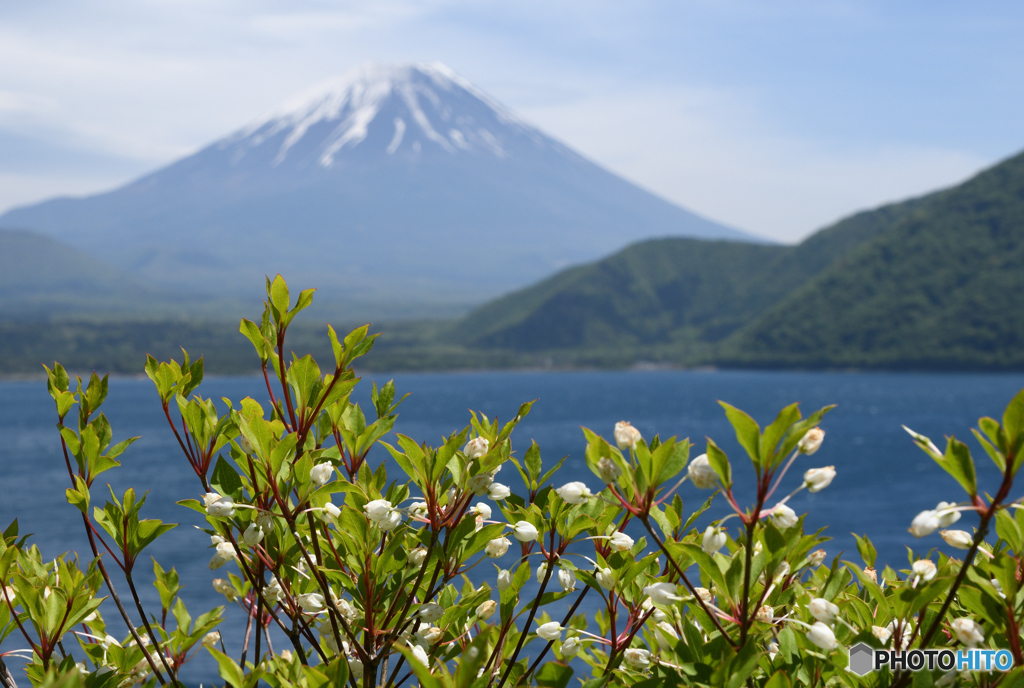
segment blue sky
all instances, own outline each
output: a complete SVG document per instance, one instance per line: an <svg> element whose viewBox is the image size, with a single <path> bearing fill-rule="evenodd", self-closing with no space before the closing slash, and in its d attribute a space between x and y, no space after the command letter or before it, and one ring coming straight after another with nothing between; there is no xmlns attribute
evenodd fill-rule
<svg viewBox="0 0 1024 688"><path fill-rule="evenodd" d="M0 210L60 194L80 194L111 188L225 135L292 94L367 61L442 61L533 123L603 165L681 205L742 229L791 242L851 212L952 184L1024 147L1024 4L1009 2L871 2L710 0L647 2L458 2L445 0L353 2L253 0L94 0L87 2L0 3Z"/></svg>

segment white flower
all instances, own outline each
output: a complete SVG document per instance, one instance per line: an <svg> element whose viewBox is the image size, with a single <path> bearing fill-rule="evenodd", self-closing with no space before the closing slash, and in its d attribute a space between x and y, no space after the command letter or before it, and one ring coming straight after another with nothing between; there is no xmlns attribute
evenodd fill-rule
<svg viewBox="0 0 1024 688"><path fill-rule="evenodd" d="M905 649L909 647L910 640L913 635L913 629L910 623L902 623L901 641L896 647L896 649ZM886 627L886 629L889 633L891 635L896 632L897 626L901 625L897 619L893 619Z"/></svg>
<svg viewBox="0 0 1024 688"><path fill-rule="evenodd" d="M634 540L621 531L617 531L610 537L609 543L611 550L619 552L631 550L634 544Z"/></svg>
<svg viewBox="0 0 1024 688"><path fill-rule="evenodd" d="M756 621L771 623L774 617L774 608L768 605L762 605L757 611L754 617Z"/></svg>
<svg viewBox="0 0 1024 688"><path fill-rule="evenodd" d="M422 547L418 547L409 553L408 560L411 565L415 567L420 567L426 559L428 553L426 549Z"/></svg>
<svg viewBox="0 0 1024 688"><path fill-rule="evenodd" d="M413 645L411 648L411 653L415 659L421 663L426 666L430 666L430 661L429 657L426 652L421 646L417 645Z"/></svg>
<svg viewBox="0 0 1024 688"><path fill-rule="evenodd" d="M838 647L838 643L832 630L825 624L819 621L815 623L808 629L806 634L808 639L819 648L828 652L834 650Z"/></svg>
<svg viewBox="0 0 1024 688"><path fill-rule="evenodd" d="M548 567L546 562L542 562L537 568L536 578L538 583L542 583L547 574L547 569Z"/></svg>
<svg viewBox="0 0 1024 688"><path fill-rule="evenodd" d="M212 631L206 634L205 634L202 640L202 645L209 647L215 647L221 640L221 634L217 631Z"/></svg>
<svg viewBox="0 0 1024 688"><path fill-rule="evenodd" d="M614 435L617 445L620 450L628 449L635 449L637 442L642 439L641 433L627 421L621 421L615 424L614 431Z"/></svg>
<svg viewBox="0 0 1024 688"><path fill-rule="evenodd" d="M284 597L284 592L277 577L272 577L271 581L264 589L264 598L271 604L281 601Z"/></svg>
<svg viewBox="0 0 1024 688"><path fill-rule="evenodd" d="M521 542L528 542L537 540L539 534L537 528L532 524L526 521L518 521L513 528L513 536Z"/></svg>
<svg viewBox="0 0 1024 688"><path fill-rule="evenodd" d="M669 623L665 621L661 621L656 624L654 631L655 638L662 650L668 651L673 649L679 638L678 634L673 626Z"/></svg>
<svg viewBox="0 0 1024 688"><path fill-rule="evenodd" d="M583 483L578 481L570 482L555 490L556 493L566 502L570 504L584 504L593 496L588 487Z"/></svg>
<svg viewBox="0 0 1024 688"><path fill-rule="evenodd" d="M577 579L573 571L569 569L563 568L559 570L558 577L559 582L564 592L571 592L575 590L577 583Z"/></svg>
<svg viewBox="0 0 1024 688"><path fill-rule="evenodd" d="M720 529L709 525L704 532L702 540L702 549L709 554L716 552L722 548L727 543L727 534Z"/></svg>
<svg viewBox="0 0 1024 688"><path fill-rule="evenodd" d="M352 622L357 620L363 616L362 612L358 608L351 604L346 599L335 599L335 606L339 612L347 621Z"/></svg>
<svg viewBox="0 0 1024 688"><path fill-rule="evenodd" d="M536 633L541 638L545 640L551 641L559 639L562 630L563 630L559 623L554 621L542 624L538 628Z"/></svg>
<svg viewBox="0 0 1024 688"><path fill-rule="evenodd" d="M326 484L330 479L334 472L334 468L332 464L328 462L323 462L313 467L310 471L310 480L316 487L320 487Z"/></svg>
<svg viewBox="0 0 1024 688"><path fill-rule="evenodd" d="M712 603L713 597L711 592L707 588L701 587L695 587L695 591L697 595L704 603L708 604Z"/></svg>
<svg viewBox="0 0 1024 688"><path fill-rule="evenodd" d="M881 644L885 645L888 641L892 634L892 631L884 627L876 626L872 626L871 633L878 639Z"/></svg>
<svg viewBox="0 0 1024 688"><path fill-rule="evenodd" d="M428 512L428 506L426 502L418 501L410 505L407 510L408 514L412 517L424 518Z"/></svg>
<svg viewBox="0 0 1024 688"><path fill-rule="evenodd" d="M621 474L622 470L616 462L608 457L601 457L597 464L598 471L603 482L607 484L615 482Z"/></svg>
<svg viewBox="0 0 1024 688"><path fill-rule="evenodd" d="M478 618L486 621L494 614L497 609L497 603L492 600L486 600L477 607L476 612Z"/></svg>
<svg viewBox="0 0 1024 688"><path fill-rule="evenodd" d="M810 492L815 493L820 491L829 485L835 477L836 473L834 466L828 466L824 467L811 469L805 472L804 477L805 484Z"/></svg>
<svg viewBox="0 0 1024 688"><path fill-rule="evenodd" d="M937 570L935 563L930 560L918 560L912 563L912 572L918 580L926 582L931 580L935 577Z"/></svg>
<svg viewBox="0 0 1024 688"><path fill-rule="evenodd" d="M779 580L785 578L790 572L791 568L788 562L784 560L778 566L775 572L774 576L774 580Z"/></svg>
<svg viewBox="0 0 1024 688"><path fill-rule="evenodd" d="M614 587L615 581L612 570L609 568L598 568L595 572L595 576L599 584L606 589L610 590Z"/></svg>
<svg viewBox="0 0 1024 688"><path fill-rule="evenodd" d="M379 499L368 502L364 507L364 512L369 519L374 522L379 524L389 518L393 508L392 504L388 501L383 499Z"/></svg>
<svg viewBox="0 0 1024 688"><path fill-rule="evenodd" d="M512 581L511 575L508 570L499 570L497 577L497 587L500 593L501 592L507 589L511 585ZM506 550L509 542L505 540L506 544Z"/></svg>
<svg viewBox="0 0 1024 688"><path fill-rule="evenodd" d="M935 510L934 510L939 520L939 526L945 528L958 521L961 517L961 512L956 510L956 503L939 502Z"/></svg>
<svg viewBox="0 0 1024 688"><path fill-rule="evenodd" d="M913 520L909 532L916 537L923 537L931 534L940 527L940 522L935 510L927 510L919 513Z"/></svg>
<svg viewBox="0 0 1024 688"><path fill-rule="evenodd" d="M492 558L499 558L505 555L511 543L506 537L501 537L489 541L485 548L486 555Z"/></svg>
<svg viewBox="0 0 1024 688"><path fill-rule="evenodd" d="M657 622L664 621L667 617L664 611L654 606L653 600L649 597L646 597L641 606L644 611L652 611L650 618Z"/></svg>
<svg viewBox="0 0 1024 688"><path fill-rule="evenodd" d="M490 486L494 483L494 476L488 472L483 472L469 478L467 482L467 490L473 493L477 496L483 496L488 494Z"/></svg>
<svg viewBox="0 0 1024 688"><path fill-rule="evenodd" d="M253 522L247 527L242 536L242 540L247 546L251 547L259 543L263 539L264 535L263 531L259 528L255 522Z"/></svg>
<svg viewBox="0 0 1024 688"><path fill-rule="evenodd" d="M650 653L647 649L631 648L624 651L624 660L635 668L644 669L650 665Z"/></svg>
<svg viewBox="0 0 1024 688"><path fill-rule="evenodd" d="M349 673L357 680L362 679L364 674L364 667L362 661L356 658L348 658Z"/></svg>
<svg viewBox="0 0 1024 688"><path fill-rule="evenodd" d="M687 468L687 477L694 486L700 489L714 489L717 485L718 477L711 466L706 453L702 454L692 461Z"/></svg>
<svg viewBox="0 0 1024 688"><path fill-rule="evenodd" d="M318 593L307 593L298 596L297 601L302 608L304 610L308 612L318 612L324 608L324 596Z"/></svg>
<svg viewBox="0 0 1024 688"><path fill-rule="evenodd" d="M273 530L274 526L274 522L272 513L265 511L259 511L256 516L255 522L265 533Z"/></svg>
<svg viewBox="0 0 1024 688"><path fill-rule="evenodd" d="M665 582L660 582L645 587L642 592L650 598L654 604L666 606L671 604L673 601L677 601L683 599L676 594L677 588L676 584Z"/></svg>
<svg viewBox="0 0 1024 688"><path fill-rule="evenodd" d="M214 534L210 538L211 545L216 546L222 543L226 542L226 539L220 535Z"/></svg>
<svg viewBox="0 0 1024 688"><path fill-rule="evenodd" d="M823 549L818 549L811 553L808 557L808 565L814 567L820 566L823 562L826 556L826 551Z"/></svg>
<svg viewBox="0 0 1024 688"><path fill-rule="evenodd" d="M234 439L241 450L244 454L251 455L254 453L254 448L250 441L243 436L244 435L240 435Z"/></svg>
<svg viewBox="0 0 1024 688"><path fill-rule="evenodd" d="M333 634L332 629L322 626L320 629L320 641L321 645L335 654L341 653L342 649L338 647L335 637Z"/></svg>
<svg viewBox="0 0 1024 688"><path fill-rule="evenodd" d="M778 528L783 530L792 527L799 521L795 511L785 504L780 503L776 505L772 511L771 518L774 525Z"/></svg>
<svg viewBox="0 0 1024 688"><path fill-rule="evenodd" d="M224 579L216 578L212 582L213 587L217 593L225 596L228 601L234 601L238 596L237 592L230 582Z"/></svg>
<svg viewBox="0 0 1024 688"><path fill-rule="evenodd" d="M464 448L464 452L469 459L476 459L486 455L489 449L489 439L481 437L476 437L469 441Z"/></svg>
<svg viewBox="0 0 1024 688"><path fill-rule="evenodd" d="M565 639L561 646L561 654L564 656L574 656L579 652L581 645L579 639L575 637Z"/></svg>
<svg viewBox="0 0 1024 688"><path fill-rule="evenodd" d="M425 648L434 645L442 639L444 633L441 629L434 626L430 626L419 630L415 633L416 640L416 644Z"/></svg>
<svg viewBox="0 0 1024 688"><path fill-rule="evenodd" d="M798 449L800 453L808 455L814 454L821 446L825 433L820 428L816 427L807 431L798 443Z"/></svg>
<svg viewBox="0 0 1024 688"><path fill-rule="evenodd" d="M400 511L396 510L392 510L385 519L379 522L378 525L383 531L390 531L402 523L402 515Z"/></svg>
<svg viewBox="0 0 1024 688"><path fill-rule="evenodd" d="M492 514L492 510L490 506L483 502L479 502L473 507L469 511L477 516L482 517L483 520L489 520Z"/></svg>
<svg viewBox="0 0 1024 688"><path fill-rule="evenodd" d="M336 523L341 514L341 509L332 503L328 501L319 513L321 519L329 523Z"/></svg>
<svg viewBox="0 0 1024 688"><path fill-rule="evenodd" d="M215 495L217 499L207 502L206 511L210 516L229 518L235 516L235 503L231 498L219 495Z"/></svg>
<svg viewBox="0 0 1024 688"><path fill-rule="evenodd" d="M507 486L499 483L492 483L486 492L489 499L496 501L501 501L510 496L511 492Z"/></svg>
<svg viewBox="0 0 1024 688"><path fill-rule="evenodd" d="M104 639L99 643L103 650L109 650L110 647L114 645L121 647L121 643L114 637L106 633Z"/></svg>
<svg viewBox="0 0 1024 688"><path fill-rule="evenodd" d="M811 615L819 622L824 623L829 625L833 624L839 613L838 606L822 598L813 598L808 605L808 609Z"/></svg>
<svg viewBox="0 0 1024 688"><path fill-rule="evenodd" d="M431 623L441 618L444 613L444 609L438 605L433 603L427 603L420 606L418 614L419 614L421 620L427 623Z"/></svg>
<svg viewBox="0 0 1024 688"><path fill-rule="evenodd" d="M230 561L235 557L235 552L231 542L222 542L216 546L215 553L209 565L211 569L216 569Z"/></svg>
<svg viewBox="0 0 1024 688"><path fill-rule="evenodd" d="M952 622L951 626L957 639L963 644L969 647L975 647L984 641L984 635L980 626L971 619L965 617L956 619Z"/></svg>

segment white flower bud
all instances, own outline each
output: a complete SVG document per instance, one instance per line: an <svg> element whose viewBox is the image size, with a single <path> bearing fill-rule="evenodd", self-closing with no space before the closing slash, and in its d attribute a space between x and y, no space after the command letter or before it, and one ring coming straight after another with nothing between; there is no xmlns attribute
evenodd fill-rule
<svg viewBox="0 0 1024 688"><path fill-rule="evenodd" d="M643 590L644 594L648 596L654 604L666 606L671 605L673 601L677 601L683 599L676 594L677 588L676 584L665 582L660 582L645 587Z"/></svg>
<svg viewBox="0 0 1024 688"><path fill-rule="evenodd" d="M558 577L559 583L564 592L571 592L575 590L577 582L577 579L573 571L569 569L561 568L558 573Z"/></svg>
<svg viewBox="0 0 1024 688"><path fill-rule="evenodd" d="M598 568L595 572L595 576L599 584L604 588L608 590L614 589L615 579L612 570L609 568Z"/></svg>
<svg viewBox="0 0 1024 688"><path fill-rule="evenodd" d="M409 553L408 560L411 565L415 567L421 567L426 558L428 553L426 549L422 547L418 547Z"/></svg>
<svg viewBox="0 0 1024 688"><path fill-rule="evenodd" d="M337 524L337 520L341 514L341 509L329 501L319 513L321 520L330 523Z"/></svg>
<svg viewBox="0 0 1024 688"><path fill-rule="evenodd" d="M349 622L353 622L359 619L363 616L362 612L356 607L344 599L337 599L335 605L341 615Z"/></svg>
<svg viewBox="0 0 1024 688"><path fill-rule="evenodd" d="M380 523L388 518L392 512L393 506L389 501L383 499L379 499L368 502L364 507L364 512L369 519L376 523Z"/></svg>
<svg viewBox="0 0 1024 688"><path fill-rule="evenodd" d="M238 599L238 594L234 587L225 579L216 578L212 582L213 587L217 593L225 596L229 602Z"/></svg>
<svg viewBox="0 0 1024 688"><path fill-rule="evenodd" d="M476 612L478 618L485 621L492 617L497 609L497 603L492 600L487 600L477 607Z"/></svg>
<svg viewBox="0 0 1024 688"><path fill-rule="evenodd" d="M501 537L489 541L485 548L486 555L492 558L499 558L505 555L508 550L511 543L506 537Z"/></svg>
<svg viewBox="0 0 1024 688"><path fill-rule="evenodd" d="M348 658L349 673L357 680L362 679L364 674L364 667L362 661L356 658Z"/></svg>
<svg viewBox="0 0 1024 688"><path fill-rule="evenodd" d="M513 528L513 536L521 542L529 542L537 540L539 534L537 528L532 524L526 521L518 521Z"/></svg>
<svg viewBox="0 0 1024 688"><path fill-rule="evenodd" d="M254 448L250 441L240 434L235 440L241 450L244 454L251 455L254 453Z"/></svg>
<svg viewBox="0 0 1024 688"><path fill-rule="evenodd" d="M926 510L918 514L913 520L909 532L916 537L923 537L931 534L940 527L940 522L935 510Z"/></svg>
<svg viewBox="0 0 1024 688"><path fill-rule="evenodd" d="M823 562L826 556L826 551L823 549L818 549L811 553L808 557L808 565L812 567L816 567L820 566Z"/></svg>
<svg viewBox="0 0 1024 688"><path fill-rule="evenodd" d="M976 647L984 641L984 635L980 626L971 619L964 617L956 619L952 622L951 626L957 639L963 644L970 648Z"/></svg>
<svg viewBox="0 0 1024 688"><path fill-rule="evenodd" d="M222 543L226 542L226 539L218 534L213 534L210 539L211 545L216 546Z"/></svg>
<svg viewBox="0 0 1024 688"><path fill-rule="evenodd" d="M418 613L421 620L427 623L431 623L441 618L444 613L444 609L438 605L433 603L428 603L420 606Z"/></svg>
<svg viewBox="0 0 1024 688"><path fill-rule="evenodd" d="M443 636L443 632L441 629L434 626L430 626L423 629L418 630L415 634L418 642L416 644L425 647L429 647L435 644L441 640Z"/></svg>
<svg viewBox="0 0 1024 688"><path fill-rule="evenodd" d="M511 573L507 570L499 570L497 577L497 587L500 593L511 586L512 582ZM506 543L505 548L507 549L509 542L505 540Z"/></svg>
<svg viewBox="0 0 1024 688"><path fill-rule="evenodd" d="M788 506L780 503L775 506L772 511L771 518L774 525L779 529L784 530L796 525L798 518L794 510Z"/></svg>
<svg viewBox="0 0 1024 688"><path fill-rule="evenodd" d="M655 638L662 650L667 651L673 650L679 638L678 634L673 626L669 623L665 621L661 621L656 624L654 631Z"/></svg>
<svg viewBox="0 0 1024 688"><path fill-rule="evenodd" d="M223 496L216 495L217 498L207 502L206 511L209 515L217 517L229 518L235 516L235 503L231 498Z"/></svg>
<svg viewBox="0 0 1024 688"><path fill-rule="evenodd" d="M581 648L581 644L578 638L574 637L565 639L561 646L561 654L566 657L575 656Z"/></svg>
<svg viewBox="0 0 1024 688"><path fill-rule="evenodd" d="M615 424L614 431L614 435L617 445L620 450L631 449L635 449L637 442L642 439L641 433L627 421L621 421Z"/></svg>
<svg viewBox="0 0 1024 688"><path fill-rule="evenodd" d="M956 510L956 503L939 502L935 510L934 510L939 521L939 526L945 528L958 521L961 517L961 512Z"/></svg>
<svg viewBox="0 0 1024 688"><path fill-rule="evenodd" d="M493 483L487 490L487 495L491 500L498 501L502 501L511 495L510 489L505 485L498 483Z"/></svg>
<svg viewBox="0 0 1024 688"><path fill-rule="evenodd" d="M539 584L543 583L543 581L547 574L547 570L548 566L546 562L542 562L537 568L536 578Z"/></svg>
<svg viewBox="0 0 1024 688"><path fill-rule="evenodd" d="M202 640L202 645L209 647L216 647L221 641L221 634L217 631L212 631L206 634L205 634Z"/></svg>
<svg viewBox="0 0 1024 688"><path fill-rule="evenodd" d="M464 452L469 459L476 459L482 457L488 453L489 449L489 439L481 437L476 437L469 441L464 448Z"/></svg>
<svg viewBox="0 0 1024 688"><path fill-rule="evenodd" d="M808 605L808 609L811 615L819 622L830 625L833 624L839 612L838 606L822 598L814 598Z"/></svg>
<svg viewBox="0 0 1024 688"><path fill-rule="evenodd" d="M410 505L407 510L409 516L417 518L425 518L428 513L428 506L426 502L418 501Z"/></svg>
<svg viewBox="0 0 1024 688"><path fill-rule="evenodd" d="M320 487L328 483L334 472L334 466L329 462L323 462L313 467L310 471L310 480L316 487Z"/></svg>
<svg viewBox="0 0 1024 688"><path fill-rule="evenodd" d="M811 469L805 472L804 477L805 484L810 492L815 493L820 491L829 485L835 477L836 473L834 466L828 466L824 467Z"/></svg>
<svg viewBox="0 0 1024 688"><path fill-rule="evenodd" d="M942 458L943 454L934 444L929 438L914 431L904 425L903 428L907 433L911 435L917 445L928 453L934 458Z"/></svg>
<svg viewBox="0 0 1024 688"><path fill-rule="evenodd" d="M622 473L621 469L615 461L608 457L601 457L597 464L598 471L603 482L606 484L614 483Z"/></svg>
<svg viewBox="0 0 1024 688"><path fill-rule="evenodd" d="M265 511L261 511L257 513L255 521L258 526L266 533L272 531L274 527L274 522L272 513Z"/></svg>
<svg viewBox="0 0 1024 688"><path fill-rule="evenodd" d="M477 496L483 496L488 494L490 486L494 483L494 477L490 472L485 472L470 477L467 482L467 490L473 493Z"/></svg>
<svg viewBox="0 0 1024 688"><path fill-rule="evenodd" d="M242 536L242 540L247 546L251 547L256 545L263 539L264 535L263 531L259 528L255 522L253 522L247 527Z"/></svg>
<svg viewBox="0 0 1024 688"><path fill-rule="evenodd" d="M412 645L411 652L415 659L424 665L430 667L430 660L426 651L420 645Z"/></svg>
<svg viewBox="0 0 1024 688"><path fill-rule="evenodd" d="M814 454L821 446L825 433L820 428L816 427L807 431L803 437L798 443L798 449L800 453L808 455Z"/></svg>
<svg viewBox="0 0 1024 688"><path fill-rule="evenodd" d="M912 563L912 572L918 580L926 582L931 580L935 577L937 570L935 563L930 560L918 560Z"/></svg>
<svg viewBox="0 0 1024 688"><path fill-rule="evenodd" d="M473 514L480 517L484 520L489 520L492 515L492 510L490 506L483 502L479 502L468 511Z"/></svg>
<svg viewBox="0 0 1024 688"><path fill-rule="evenodd" d="M687 477L694 486L700 489L712 489L716 487L718 483L718 477L711 466L706 454L702 454L692 461L687 468Z"/></svg>
<svg viewBox="0 0 1024 688"><path fill-rule="evenodd" d="M768 605L762 605L757 611L754 617L756 621L771 623L774 617L774 608Z"/></svg>
<svg viewBox="0 0 1024 688"><path fill-rule="evenodd" d="M815 645L821 649L830 652L834 650L838 647L838 643L832 630L825 624L819 621L813 624L806 634L808 639Z"/></svg>
<svg viewBox="0 0 1024 688"><path fill-rule="evenodd" d="M650 665L650 653L647 649L634 648L626 649L623 656L626 662L635 668L644 669Z"/></svg>
<svg viewBox="0 0 1024 688"><path fill-rule="evenodd" d="M566 502L570 504L584 504L593 496L588 487L583 483L578 481L570 482L555 490L556 493Z"/></svg>
<svg viewBox="0 0 1024 688"><path fill-rule="evenodd" d="M707 604L711 604L713 600L712 593L707 588L699 587L695 587L695 591L697 595L703 602Z"/></svg>
<svg viewBox="0 0 1024 688"><path fill-rule="evenodd" d="M541 638L545 640L551 641L559 639L562 629L559 623L554 621L542 624L541 624L537 630L537 635Z"/></svg>
<svg viewBox="0 0 1024 688"><path fill-rule="evenodd" d="M402 514L397 510L392 510L383 520L378 523L378 525L383 531L390 531L402 523Z"/></svg>
<svg viewBox="0 0 1024 688"><path fill-rule="evenodd" d="M216 569L231 561L235 556L234 550L230 542L223 542L218 544L209 565L210 569Z"/></svg>
<svg viewBox="0 0 1024 688"><path fill-rule="evenodd" d="M704 532L702 540L702 549L709 554L716 552L722 548L727 543L727 535L720 529L709 525Z"/></svg>
<svg viewBox="0 0 1024 688"><path fill-rule="evenodd" d="M324 608L324 596L318 593L306 593L298 596L297 601L302 608L304 610L308 612L318 612Z"/></svg>
<svg viewBox="0 0 1024 688"><path fill-rule="evenodd" d="M634 544L634 540L621 531L617 531L610 537L609 543L611 550L619 552L631 550Z"/></svg>
<svg viewBox="0 0 1024 688"><path fill-rule="evenodd" d="M785 578L790 573L791 567L787 561L782 561L778 566L775 572L774 576L774 580L780 580Z"/></svg>

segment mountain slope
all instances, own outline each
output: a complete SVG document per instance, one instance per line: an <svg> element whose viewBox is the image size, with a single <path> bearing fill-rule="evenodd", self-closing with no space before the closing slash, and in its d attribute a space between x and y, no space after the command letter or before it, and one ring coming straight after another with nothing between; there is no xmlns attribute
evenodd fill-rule
<svg viewBox="0 0 1024 688"><path fill-rule="evenodd" d="M325 299L475 301L530 283L565 265L591 260L637 240L653 236L683 235L743 240L752 238L681 209L606 171L523 122L442 65L366 66L287 105L199 152L114 191L81 199L61 198L6 213L0 223L31 227L115 262L161 285L201 292L250 293L266 274L302 275Z"/></svg>
<svg viewBox="0 0 1024 688"><path fill-rule="evenodd" d="M454 326L451 339L481 348L539 352L618 352L612 360L651 358L692 365L993 367L1024 366L1024 322L1014 315L1024 304L1024 159L1019 155L952 189L857 214L811 236L798 246L786 247L676 239L636 244L602 261L564 271L539 284L480 307Z"/></svg>

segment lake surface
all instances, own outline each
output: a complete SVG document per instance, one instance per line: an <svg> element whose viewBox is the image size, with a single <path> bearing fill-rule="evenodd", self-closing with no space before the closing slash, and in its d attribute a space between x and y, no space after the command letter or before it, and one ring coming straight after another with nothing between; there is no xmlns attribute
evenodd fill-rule
<svg viewBox="0 0 1024 688"><path fill-rule="evenodd" d="M396 374L398 394L412 393L400 410L396 431L437 445L442 436L469 423L469 408L506 420L512 417L521 402L537 399L532 412L513 433L513 449L521 453L536 439L547 466L568 455L559 484L575 479L599 487L583 461L583 425L610 438L615 421L630 420L647 438L653 435L689 437L700 454L706 437L711 436L732 459L738 502L748 503L751 469L716 400L721 399L749 412L763 427L781 407L797 400L805 414L827 404L838 404L821 425L828 435L817 455L799 458L779 493L781 497L797 486L805 469L834 464L838 475L830 487L816 495L803 491L789 503L800 514L807 513L805 530L827 526L829 559L845 550L844 559L859 561L851 532L869 535L879 550L879 563L908 569L906 545L922 555L943 543L937 534L917 541L906 532L914 515L943 501L961 501L962 489L912 443L900 426L905 424L944 446L943 435L953 434L969 443L976 458L981 486L997 484L996 469L969 435L981 415L1000 416L1007 402L1024 384L1023 374L942 374L634 371L626 372L491 372L452 374ZM226 570L209 571L208 537L191 527L194 513L173 502L200 496L200 486L167 427L152 383L148 379L112 378L104 409L114 428L114 441L139 434L143 437L122 456L123 467L104 474L93 489L93 502L103 502L102 482L107 478L119 496L126 487L155 490L143 514L183 524L160 540L151 551L165 568L175 565L187 587L182 596L194 615L224 602L209 584ZM68 480L55 427L55 412L43 382L0 382L0 528L15 518L47 557L71 550L89 552L79 517L63 497ZM262 378L209 378L200 389L204 397L266 398ZM217 678L213 664L199 659L186 667L181 678L192 685ZM685 483L680 492L687 506L696 508L708 494ZM240 609L228 608L225 637L245 624ZM148 584L150 567L140 563L148 605L158 599ZM388 375L366 375L360 401L367 409L370 377L384 383ZM499 479L517 490L518 474L508 468ZM729 513L723 501L713 504L709 518L719 518ZM4 644L5 651L25 644L14 634ZM966 515L959 526L969 531L973 520ZM107 619L117 615L108 602Z"/></svg>

